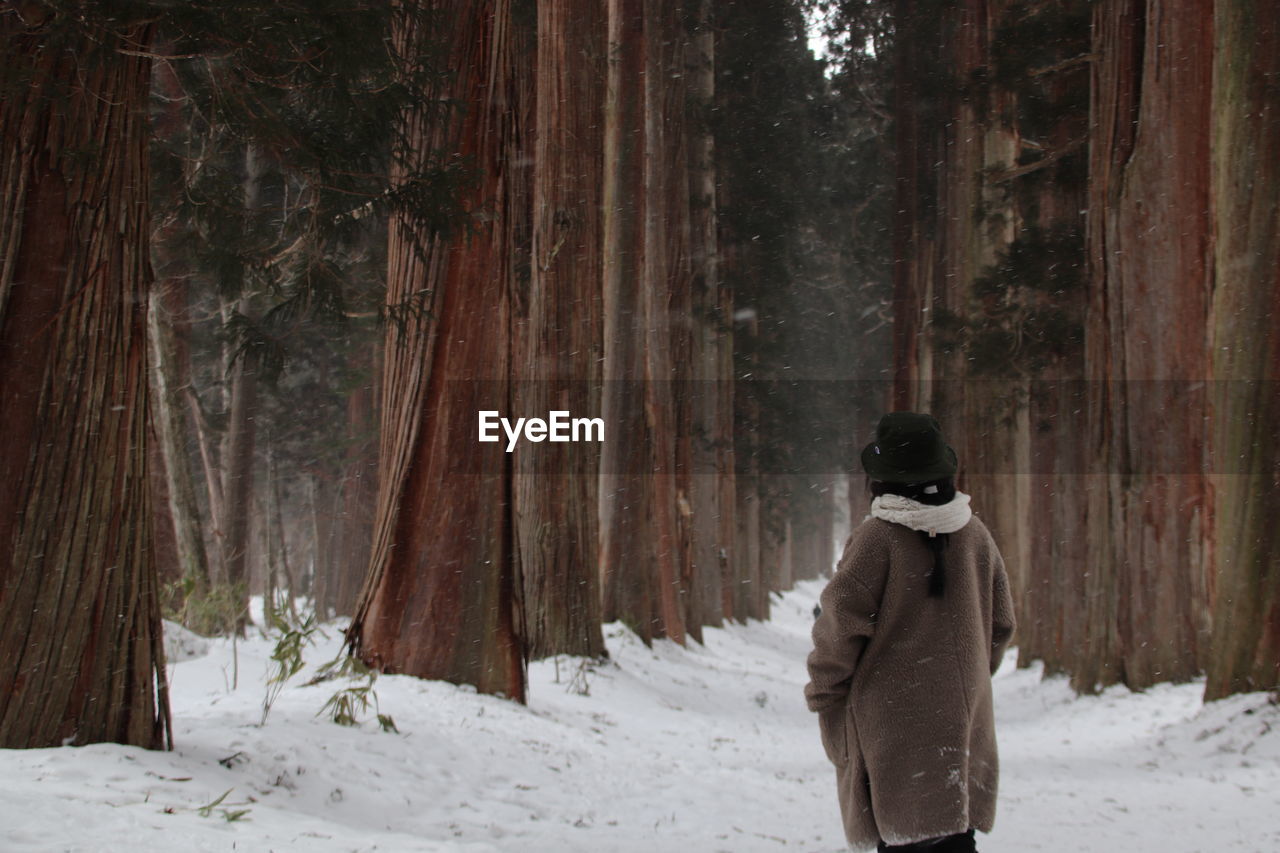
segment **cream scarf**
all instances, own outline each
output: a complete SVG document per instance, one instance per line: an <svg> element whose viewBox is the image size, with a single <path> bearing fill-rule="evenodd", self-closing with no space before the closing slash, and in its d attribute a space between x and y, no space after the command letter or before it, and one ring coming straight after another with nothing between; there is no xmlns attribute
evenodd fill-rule
<svg viewBox="0 0 1280 853"><path fill-rule="evenodd" d="M934 506L892 494L883 495L874 499L871 505L871 516L893 523L901 524L911 529L928 533L931 537L940 533L947 534L957 531L964 527L972 516L969 495L957 491L954 498L946 504Z"/></svg>

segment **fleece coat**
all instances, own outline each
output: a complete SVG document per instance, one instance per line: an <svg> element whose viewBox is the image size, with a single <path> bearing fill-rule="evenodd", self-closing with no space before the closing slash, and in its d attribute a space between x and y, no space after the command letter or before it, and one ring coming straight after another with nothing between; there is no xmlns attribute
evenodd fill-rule
<svg viewBox="0 0 1280 853"><path fill-rule="evenodd" d="M846 836L852 850L874 848L880 840L897 846L975 829L989 832L994 822L998 769L990 676L998 666L1014 630L1013 606L1002 558L986 526L976 517L951 535L946 552L946 588L943 597L928 597L928 578L934 559L920 532L875 517L864 522L851 535L834 576L821 596L821 613L814 626L806 698L810 709L818 712L823 746L837 770L838 793Z"/></svg>

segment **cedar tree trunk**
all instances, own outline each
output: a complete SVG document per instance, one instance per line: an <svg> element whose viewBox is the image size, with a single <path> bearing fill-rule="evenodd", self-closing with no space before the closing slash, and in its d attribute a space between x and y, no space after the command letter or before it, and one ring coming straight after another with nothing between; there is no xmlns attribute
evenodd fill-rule
<svg viewBox="0 0 1280 853"><path fill-rule="evenodd" d="M433 4L435 24L425 31L408 15L396 35L396 47L407 57L420 50L446 51L451 74L438 82L438 97L411 108L404 117L407 157L421 162L442 154L475 164L480 177L466 201L476 217L473 227L448 234L430 233L407 216L394 217L390 227L388 304L398 320L388 325L385 349L379 487L370 570L348 635L352 648L365 662L383 671L475 685L478 690L523 701L525 689L518 578L511 521L510 466L504 444L477 444L477 413L482 410L508 411L512 332L512 295L520 256L528 257L527 129L532 96L530 34L508 0L474 0L461 4ZM460 108L441 115L439 103L459 103Z"/></svg>
<svg viewBox="0 0 1280 853"><path fill-rule="evenodd" d="M150 60L120 50L147 51L151 28L123 25L113 32L28 4L0 15L0 43L4 56L0 126L0 419L0 748L39 747L112 741L157 748L169 743L168 705L152 534L147 451L148 407L146 309L150 279L147 139Z"/></svg>

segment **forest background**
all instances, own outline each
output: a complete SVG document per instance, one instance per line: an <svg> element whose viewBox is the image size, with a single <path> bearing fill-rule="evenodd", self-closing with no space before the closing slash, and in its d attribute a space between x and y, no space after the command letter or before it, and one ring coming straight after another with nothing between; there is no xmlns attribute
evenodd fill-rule
<svg viewBox="0 0 1280 853"><path fill-rule="evenodd" d="M1280 351L1270 320L1279 291L1280 25L1259 0L848 0L842 3L705 0L473 0L469 2L98 3L4 2L0 132L0 747L109 740L161 747L170 741L161 616L207 633L247 631L249 595L263 595L270 625L349 615L348 650L363 664L523 699L526 661L555 654L603 655L602 622L623 620L643 639L698 640L702 626L769 617L769 593L829 570L840 532L866 512L856 453L886 408L928 409L942 418L963 461L962 481L1005 550L1020 612L1019 662L1070 674L1077 691L1207 676L1206 698L1278 686L1280 581L1274 524ZM558 408L605 419L604 444L479 445L473 430L480 408L533 416ZM825 21L831 57L817 60L806 46L813 19Z"/></svg>

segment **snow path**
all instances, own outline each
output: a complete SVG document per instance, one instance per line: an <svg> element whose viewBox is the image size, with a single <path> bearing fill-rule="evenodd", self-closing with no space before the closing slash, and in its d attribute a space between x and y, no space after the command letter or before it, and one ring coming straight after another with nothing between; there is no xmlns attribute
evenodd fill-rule
<svg viewBox="0 0 1280 853"><path fill-rule="evenodd" d="M706 631L706 645L642 644L620 625L606 628L613 662L594 666L563 659L532 666L529 708L437 682L385 676L374 685L382 711L393 716L401 734L383 733L373 721L345 729L315 715L338 685L302 686L318 665L334 656L341 642L336 630L305 652L309 667L288 683L263 727L258 725L271 644L259 638L238 644L239 688L229 689L234 657L228 642L195 643L189 660L171 664L177 749L167 754L110 746L0 752L0 852L55 851L549 851L717 853L721 851L843 851L833 779L801 695L812 607L822 584L808 583L775 601L773 621ZM984 853L1120 850L1178 853L1280 850L1280 710L1258 694L1201 707L1199 684L1162 686L1140 695L1116 688L1096 698L1074 699L1063 681L1012 667L1012 655L996 678L996 703L1002 762L1002 793L996 830L978 843ZM226 791L226 800L200 812Z"/></svg>

